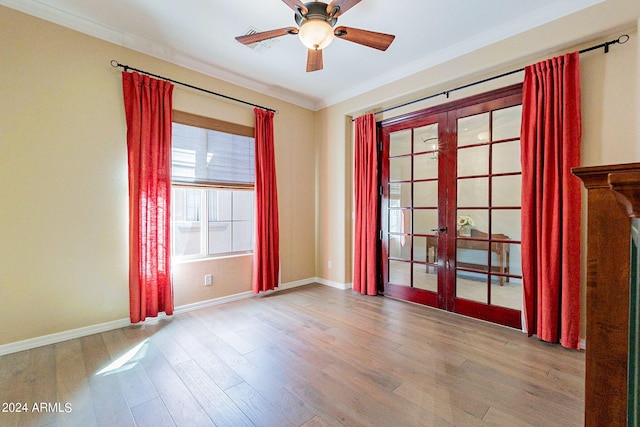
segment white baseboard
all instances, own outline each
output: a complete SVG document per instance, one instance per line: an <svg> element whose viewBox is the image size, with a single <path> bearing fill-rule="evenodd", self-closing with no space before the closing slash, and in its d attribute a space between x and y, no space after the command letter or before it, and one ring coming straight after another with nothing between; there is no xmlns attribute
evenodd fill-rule
<svg viewBox="0 0 640 427"><path fill-rule="evenodd" d="M252 297L254 294L250 291L240 293L212 299L195 303L175 307L174 311L174 315L179 314L214 306L219 305L226 303L240 300Z"/></svg>
<svg viewBox="0 0 640 427"><path fill-rule="evenodd" d="M129 326L131 324L130 319L126 318L52 334L6 344L0 345L0 356L27 350L41 346L53 344L94 334ZM174 315L201 309L239 300L249 298L254 296L253 292L249 291L186 305L179 306L174 309ZM352 288L350 284L342 284L321 279L315 277L279 285L275 292L281 291L315 283L319 283L323 285L343 290ZM146 320L150 322L156 321L159 318L170 318L162 313L156 318L150 318Z"/></svg>
<svg viewBox="0 0 640 427"><path fill-rule="evenodd" d="M311 284L316 283L317 283L317 278L313 277L315 278L310 278L283 284L280 284L276 290L276 291L281 290L293 289L294 288Z"/></svg>
<svg viewBox="0 0 640 427"><path fill-rule="evenodd" d="M0 356L27 350L38 347L57 343L94 334L125 327L131 324L129 319L127 318L70 330L16 342L2 345L0 345Z"/></svg>
<svg viewBox="0 0 640 427"><path fill-rule="evenodd" d="M350 283L344 283L334 282L324 279L319 278L315 278L314 280L316 284L317 283L334 288L341 290L347 290L352 289L352 284Z"/></svg>

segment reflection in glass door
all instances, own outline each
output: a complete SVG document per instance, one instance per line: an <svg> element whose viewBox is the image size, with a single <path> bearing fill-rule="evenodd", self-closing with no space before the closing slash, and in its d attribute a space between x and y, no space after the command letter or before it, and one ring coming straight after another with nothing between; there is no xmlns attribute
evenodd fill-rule
<svg viewBox="0 0 640 427"><path fill-rule="evenodd" d="M385 295L391 296L515 327L520 327L522 297L520 243L520 185L521 181L520 148L521 84L463 100L382 122L380 128L382 142L381 205L381 268Z"/></svg>

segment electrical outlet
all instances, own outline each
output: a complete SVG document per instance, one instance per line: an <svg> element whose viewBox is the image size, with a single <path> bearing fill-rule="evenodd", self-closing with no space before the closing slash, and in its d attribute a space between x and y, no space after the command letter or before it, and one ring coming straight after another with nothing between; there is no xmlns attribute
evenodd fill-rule
<svg viewBox="0 0 640 427"><path fill-rule="evenodd" d="M212 275L210 274L208 274L204 276L204 285L207 286L211 286L212 284Z"/></svg>
<svg viewBox="0 0 640 427"><path fill-rule="evenodd" d="M332 269L332 262L330 259L328 262L328 269Z"/></svg>

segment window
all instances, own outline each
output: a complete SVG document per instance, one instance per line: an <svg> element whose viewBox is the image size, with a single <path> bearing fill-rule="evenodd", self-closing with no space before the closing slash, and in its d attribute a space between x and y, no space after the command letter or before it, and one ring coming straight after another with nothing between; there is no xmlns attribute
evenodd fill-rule
<svg viewBox="0 0 640 427"><path fill-rule="evenodd" d="M253 129L175 111L172 135L172 179L173 183L172 200L172 256L182 258L195 258L243 253L249 253L253 250L254 228L254 148Z"/></svg>

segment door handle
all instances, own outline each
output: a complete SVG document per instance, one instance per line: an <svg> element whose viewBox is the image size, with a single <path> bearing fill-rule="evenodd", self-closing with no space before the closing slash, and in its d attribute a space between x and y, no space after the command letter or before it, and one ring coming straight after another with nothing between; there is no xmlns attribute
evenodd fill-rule
<svg viewBox="0 0 640 427"><path fill-rule="evenodd" d="M447 228L445 227L438 227L440 228L432 229L429 231L438 232L446 232L447 230Z"/></svg>

